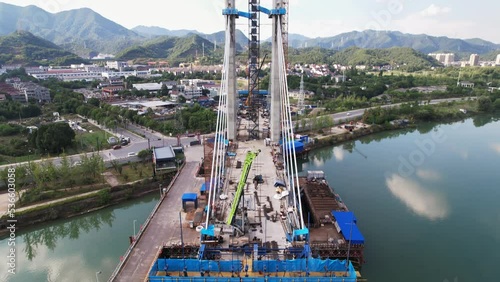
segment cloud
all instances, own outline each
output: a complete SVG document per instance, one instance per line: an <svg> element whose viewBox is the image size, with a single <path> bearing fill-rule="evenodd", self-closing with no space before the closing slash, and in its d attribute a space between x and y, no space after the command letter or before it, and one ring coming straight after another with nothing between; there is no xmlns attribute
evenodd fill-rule
<svg viewBox="0 0 500 282"><path fill-rule="evenodd" d="M343 161L345 156L345 153L343 149L339 147L334 147L333 152L335 158L337 162Z"/></svg>
<svg viewBox="0 0 500 282"><path fill-rule="evenodd" d="M500 154L500 143L494 143L489 146L497 153Z"/></svg>
<svg viewBox="0 0 500 282"><path fill-rule="evenodd" d="M441 175L438 172L431 170L418 169L416 173L418 177L419 177L424 180L436 181L441 179Z"/></svg>
<svg viewBox="0 0 500 282"><path fill-rule="evenodd" d="M431 5L419 13L424 17L434 17L440 15L449 13L451 10L451 8L447 7L441 7L434 4L431 4Z"/></svg>
<svg viewBox="0 0 500 282"><path fill-rule="evenodd" d="M346 32L352 31L352 26L349 25L344 21L340 19L315 19L317 20L307 19L302 20L298 19L289 22L289 30L295 33L302 34L312 38L319 37L326 37L341 33ZM292 10L291 13L295 13Z"/></svg>
<svg viewBox="0 0 500 282"><path fill-rule="evenodd" d="M324 161L317 157L316 156L313 160L313 164L317 167L322 167L324 165Z"/></svg>
<svg viewBox="0 0 500 282"><path fill-rule="evenodd" d="M437 220L446 218L449 212L446 200L440 195L423 187L418 183L409 179L400 176L396 174L394 174L386 178L386 185L392 194L403 202L409 208L418 215L433 220Z"/></svg>
<svg viewBox="0 0 500 282"><path fill-rule="evenodd" d="M393 28L404 33L421 34L425 34L433 36L441 36L446 35L450 37L468 38L477 37L478 29L478 24L470 19L456 20L443 20L438 17L425 17L418 13L409 15L401 19L397 19L392 22L392 28ZM459 51L457 50L448 50L451 51Z"/></svg>

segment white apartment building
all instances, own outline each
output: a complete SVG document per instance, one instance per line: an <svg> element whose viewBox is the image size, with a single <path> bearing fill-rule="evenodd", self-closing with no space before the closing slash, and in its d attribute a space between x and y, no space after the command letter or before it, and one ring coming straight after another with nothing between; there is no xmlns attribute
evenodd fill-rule
<svg viewBox="0 0 500 282"><path fill-rule="evenodd" d="M121 70L119 69L123 68L128 67L128 66L127 62L121 61L107 61L106 64L107 67L111 69Z"/></svg>
<svg viewBox="0 0 500 282"><path fill-rule="evenodd" d="M179 91L179 95L181 95L186 99L188 100L202 96L203 91L202 93L203 88L202 87L192 86L185 86L180 88Z"/></svg>
<svg viewBox="0 0 500 282"><path fill-rule="evenodd" d="M472 66L478 66L479 64L479 55L477 54L471 54L470 56L469 65Z"/></svg>

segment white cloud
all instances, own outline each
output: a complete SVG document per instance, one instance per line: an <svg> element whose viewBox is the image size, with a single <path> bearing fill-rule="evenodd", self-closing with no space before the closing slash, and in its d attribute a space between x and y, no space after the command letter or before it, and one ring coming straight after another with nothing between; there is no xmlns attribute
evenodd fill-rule
<svg viewBox="0 0 500 282"><path fill-rule="evenodd" d="M449 13L451 10L451 8L447 7L441 7L434 4L431 4L431 5L419 13L423 16L426 17L432 17L437 16L443 14Z"/></svg>
<svg viewBox="0 0 500 282"><path fill-rule="evenodd" d="M345 153L343 149L339 147L334 147L333 152L335 158L337 162L343 161L345 156Z"/></svg>
<svg viewBox="0 0 500 282"><path fill-rule="evenodd" d="M290 21L289 27L289 31L293 33L302 34L312 38L319 37L326 37L331 36L345 32L352 31L352 27L346 25L344 21L338 19L316 20L311 20L296 20ZM293 11L290 12L293 13Z"/></svg>
<svg viewBox="0 0 500 282"><path fill-rule="evenodd" d="M441 179L441 175L438 172L431 170L418 169L416 173L418 177L419 177L424 180L436 181Z"/></svg>
<svg viewBox="0 0 500 282"><path fill-rule="evenodd" d="M490 146L496 153L500 154L500 143L493 143L495 144L491 144Z"/></svg>
<svg viewBox="0 0 500 282"><path fill-rule="evenodd" d="M313 160L313 164L317 167L318 167L318 168L323 166L324 165L324 161L317 157L316 156Z"/></svg>
<svg viewBox="0 0 500 282"><path fill-rule="evenodd" d="M469 38L477 37L477 28L478 26L476 22L467 19L461 20L452 20L444 21L436 17L423 17L418 13L407 16L401 19L394 20L392 28L404 33L421 34L427 34L433 36L441 36L446 35L450 37ZM460 51L458 50L448 50L451 51Z"/></svg>
<svg viewBox="0 0 500 282"><path fill-rule="evenodd" d="M430 191L416 182L410 179L404 178L396 174L394 174L386 178L386 184L391 193L405 204L409 208L418 215L422 216L431 220L445 219L449 212L446 200L436 192Z"/></svg>

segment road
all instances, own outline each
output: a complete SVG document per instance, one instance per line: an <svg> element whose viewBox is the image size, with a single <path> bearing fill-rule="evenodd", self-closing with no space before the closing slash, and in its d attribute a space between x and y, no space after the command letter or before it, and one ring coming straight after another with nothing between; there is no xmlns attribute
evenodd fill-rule
<svg viewBox="0 0 500 282"><path fill-rule="evenodd" d="M354 120L362 117L365 111L370 109L377 108L378 107L373 107L361 109L357 109L349 111L332 114L329 114L335 124L340 123L340 121L345 121ZM430 105L446 102L459 101L464 98L449 98L447 99L436 99L429 102ZM397 107L405 103L399 103L395 104L391 104L379 106L382 108L388 108ZM312 125L309 122L312 118L306 120L306 128L308 128ZM293 122L295 128L296 121ZM474 99L477 97L472 97L470 98ZM302 125L299 123L300 127Z"/></svg>
<svg viewBox="0 0 500 282"><path fill-rule="evenodd" d="M89 122L113 135L121 137L121 136L130 138L131 142L127 145L123 146L119 149L114 149L104 150L97 152L102 158L106 162L118 159L130 158L129 154L134 153L136 154L140 151L151 147L176 146L178 142L176 137L165 136L158 132L135 125L128 125L129 130L121 128L117 128L116 131L112 131L99 125L89 119ZM82 155L90 156L96 152L88 152L90 153L85 153L69 156L70 163L73 164L81 159ZM191 141L196 141L197 137L182 137L180 141L182 146L188 146ZM33 161L33 162L50 161L56 165L56 166L61 164L62 158L57 157L55 158L51 158ZM8 167L28 164L30 162L19 162L21 163L9 164L0 166L0 171ZM136 133L144 135L147 138L137 135Z"/></svg>

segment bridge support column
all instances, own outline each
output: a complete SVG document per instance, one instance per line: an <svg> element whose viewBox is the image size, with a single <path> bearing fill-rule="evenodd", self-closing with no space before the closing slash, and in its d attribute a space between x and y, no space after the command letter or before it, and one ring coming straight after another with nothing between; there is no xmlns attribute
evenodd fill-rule
<svg viewBox="0 0 500 282"><path fill-rule="evenodd" d="M279 20L280 15L273 15L272 20L272 49L271 82L271 92L270 127L270 137L273 142L279 142L281 130L281 111L280 88L281 88L280 81L280 75L281 67L279 64L278 39L278 29L281 29L278 18ZM273 9L281 8L281 0L273 0Z"/></svg>
<svg viewBox="0 0 500 282"><path fill-rule="evenodd" d="M237 119L238 105L237 94L236 65L235 61L236 49L236 29L235 24L237 16L236 14L230 14L226 16L229 20L229 34L230 38L229 47L229 60L227 63L227 79L228 83L227 88L228 125L227 132L228 136L226 137L230 140L236 140L237 132ZM235 0L226 0L226 7L229 9L235 9Z"/></svg>

